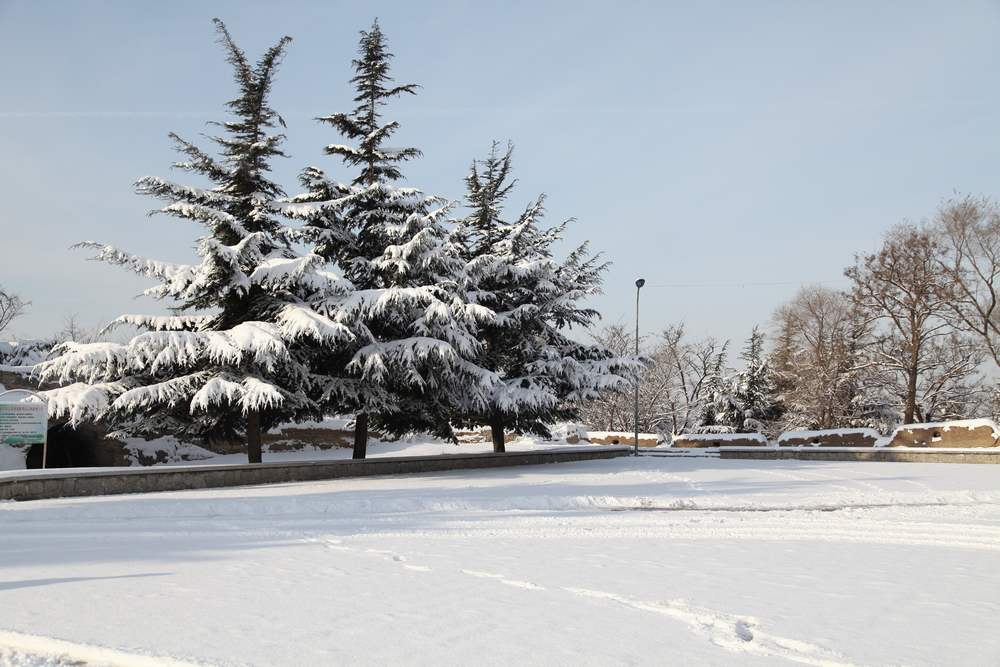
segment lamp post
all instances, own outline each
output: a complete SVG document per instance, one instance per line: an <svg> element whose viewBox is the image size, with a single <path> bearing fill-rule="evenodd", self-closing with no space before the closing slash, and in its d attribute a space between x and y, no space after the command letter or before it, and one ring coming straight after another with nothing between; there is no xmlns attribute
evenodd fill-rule
<svg viewBox="0 0 1000 667"><path fill-rule="evenodd" d="M638 456L639 448L639 375L636 374L634 394L634 427L635 431L634 450L634 455ZM639 299L640 289L645 285L645 280L640 278L635 281L636 289L636 318L635 341L635 354L637 358L639 354Z"/></svg>

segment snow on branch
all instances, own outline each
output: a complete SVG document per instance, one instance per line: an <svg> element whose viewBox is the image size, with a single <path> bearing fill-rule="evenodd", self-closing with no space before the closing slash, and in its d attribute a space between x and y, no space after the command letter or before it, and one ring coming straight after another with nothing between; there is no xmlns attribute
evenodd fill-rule
<svg viewBox="0 0 1000 667"><path fill-rule="evenodd" d="M121 250L114 246L91 241L85 241L73 245L72 248L85 248L97 250L97 254L90 259L97 261L103 261L111 264L123 266L140 275L156 278L169 282L177 281L184 282L190 279L197 267L147 259L135 256Z"/></svg>
<svg viewBox="0 0 1000 667"><path fill-rule="evenodd" d="M226 229L234 233L242 239L250 232L233 216L224 211L207 206L181 201L177 201L151 213L164 213L200 222L212 229Z"/></svg>
<svg viewBox="0 0 1000 667"><path fill-rule="evenodd" d="M128 352L126 347L117 343L102 342L94 343L78 343L70 341L56 346L53 351L56 356L50 360L44 361L34 367L33 374L42 383L53 382L61 384L78 381L92 384L119 376L128 365Z"/></svg>
<svg viewBox="0 0 1000 667"><path fill-rule="evenodd" d="M197 386L205 380L211 373L204 371L194 373L171 378L164 381L131 388L118 396L110 406L110 410L127 413L142 412L157 407L164 407L171 408L187 402Z"/></svg>
<svg viewBox="0 0 1000 667"><path fill-rule="evenodd" d="M291 340L298 340L304 338L308 338L320 343L331 344L337 344L354 340L356 336L350 328L341 323L333 321L327 317L309 308L295 304L288 304L279 314L277 321L281 334Z"/></svg>
<svg viewBox="0 0 1000 667"><path fill-rule="evenodd" d="M311 253L300 257L290 258L272 258L260 262L249 277L251 283L283 289L290 289L298 286L309 290L333 294L350 289L350 283L342 279L334 273L322 269L326 264L326 260L320 255Z"/></svg>
<svg viewBox="0 0 1000 667"><path fill-rule="evenodd" d="M48 398L49 417L53 419L68 418L71 426L75 427L84 421L96 421L103 416L114 398L126 390L122 383L96 383L78 382L66 386L41 392Z"/></svg>
<svg viewBox="0 0 1000 667"><path fill-rule="evenodd" d="M182 200L203 206L218 207L229 205L233 202L233 198L228 194L196 187L182 185L156 176L147 176L138 180L135 184L137 193L152 196L171 201Z"/></svg>
<svg viewBox="0 0 1000 667"><path fill-rule="evenodd" d="M130 314L125 314L115 319L104 328L101 333L106 333L120 326L132 326L150 331L197 331L213 320L212 316L181 315L175 316Z"/></svg>
<svg viewBox="0 0 1000 667"><path fill-rule="evenodd" d="M240 407L243 414L250 412L280 407L286 401L283 393L274 385L252 376L247 376L241 382L225 377L214 377L208 380L193 396L190 403L191 414L201 411L209 411L214 408L236 405Z"/></svg>

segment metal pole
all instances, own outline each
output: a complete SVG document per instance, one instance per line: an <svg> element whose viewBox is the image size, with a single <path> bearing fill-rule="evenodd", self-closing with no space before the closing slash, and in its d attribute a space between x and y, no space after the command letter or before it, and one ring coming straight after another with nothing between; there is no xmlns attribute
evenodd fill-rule
<svg viewBox="0 0 1000 667"><path fill-rule="evenodd" d="M640 378L637 373L635 381L634 396L634 455L638 456L639 450L639 386ZM636 289L636 315L635 338L635 354L637 358L639 354L639 296L641 287L645 284L645 280L641 278L635 281Z"/></svg>

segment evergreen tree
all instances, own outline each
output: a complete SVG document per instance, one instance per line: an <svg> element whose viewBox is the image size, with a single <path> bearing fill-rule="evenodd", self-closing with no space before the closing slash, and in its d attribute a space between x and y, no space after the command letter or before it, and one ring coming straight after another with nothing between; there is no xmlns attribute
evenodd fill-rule
<svg viewBox="0 0 1000 667"><path fill-rule="evenodd" d="M512 146L501 152L495 142L486 160L474 162L466 179L469 215L461 220L452 234L452 243L466 263L462 283L465 298L496 313L496 318L481 321L478 334L484 348L475 362L500 378L484 405L455 396L461 408L460 421L467 425L490 425L495 451L504 452L505 429L549 436L547 425L555 421L578 418L580 401L595 399L602 391L629 388L629 377L639 369L636 360L617 357L600 345L583 345L565 335L569 326L589 327L599 315L578 301L599 291L605 264L589 254L585 243L560 262L553 258L552 246L561 239L568 221L547 229L539 226L544 210L544 196L535 199L511 224L503 219L504 202L516 182L510 179Z"/></svg>
<svg viewBox="0 0 1000 667"><path fill-rule="evenodd" d="M295 253L287 241L291 233L276 214L282 189L268 177L271 159L282 156L283 135L274 128L285 124L268 102L275 72L291 38L284 37L254 64L234 42L221 20L214 20L240 94L227 105L234 118L217 126L223 131L212 139L221 153L216 157L171 133L185 159L174 166L207 180L212 186L205 188L179 184L155 176L138 180L137 191L167 201L157 212L201 223L207 231L197 242L198 263L181 265L135 257L112 246L88 242L79 245L96 250L97 258L160 281L144 293L172 303L172 316L123 315L110 325L132 325L145 331L124 344L67 342L56 349L56 357L36 367L42 381L74 384L48 392L52 417L67 416L74 425L84 420L102 420L121 435L158 435L166 433L224 438L246 437L250 462L261 462L261 432L281 421L320 417L325 409L318 397L327 380L311 371L314 348L345 343L354 336L348 328L319 312L328 299L344 294L343 281L328 271L321 255Z"/></svg>
<svg viewBox="0 0 1000 667"><path fill-rule="evenodd" d="M707 397L703 407L698 431L703 433L724 432L730 432L733 428L726 422L725 415L731 403L731 395L726 384L723 374L730 341L726 341L716 353L709 360L707 371L704 376L704 392Z"/></svg>
<svg viewBox="0 0 1000 667"><path fill-rule="evenodd" d="M764 354L764 335L756 325L740 358L745 362L745 367L734 379L732 395L732 405L735 409L727 415L729 423L739 432L762 432L767 430L767 425L776 417L775 400L775 383L774 374Z"/></svg>
<svg viewBox="0 0 1000 667"><path fill-rule="evenodd" d="M339 264L353 293L336 303L344 324L359 335L352 350L326 358L329 374L345 373L358 389L345 396L344 406L356 413L354 458L365 457L369 419L381 430L396 434L424 429L446 437L453 437L449 421L447 395L463 392L475 402L496 378L471 362L480 349L473 332L478 321L494 317L487 309L464 302L453 279L462 266L450 248L441 221L451 206L436 197L424 196L419 190L395 185L402 176L400 164L421 155L416 148L388 148L386 143L400 125L382 118L382 107L401 94L415 94L415 84L393 85L388 71L391 57L377 20L369 31L362 31L358 58L353 61L356 108L349 113L337 113L317 119L332 126L355 145L331 144L324 151L360 171L349 184L339 183L314 166L304 170L301 180L306 192L289 200L284 212L307 222L300 237L315 244L316 253Z"/></svg>

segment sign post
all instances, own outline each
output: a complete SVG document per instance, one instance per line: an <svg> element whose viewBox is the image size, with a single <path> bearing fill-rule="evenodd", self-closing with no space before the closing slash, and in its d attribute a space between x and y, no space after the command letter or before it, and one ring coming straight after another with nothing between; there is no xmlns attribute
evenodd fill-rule
<svg viewBox="0 0 1000 667"><path fill-rule="evenodd" d="M24 389L15 389L0 393L0 445L19 446L28 446L42 443L42 469L47 467L47 449L48 401L44 395ZM13 395L22 395L26 398L16 399Z"/></svg>

